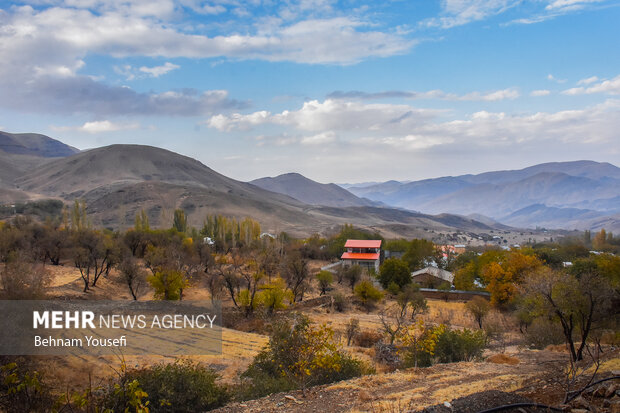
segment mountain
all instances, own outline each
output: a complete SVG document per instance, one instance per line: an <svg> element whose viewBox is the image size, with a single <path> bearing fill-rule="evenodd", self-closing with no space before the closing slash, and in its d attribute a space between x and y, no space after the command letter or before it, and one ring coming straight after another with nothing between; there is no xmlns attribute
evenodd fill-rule
<svg viewBox="0 0 620 413"><path fill-rule="evenodd" d="M576 161L539 164L521 170L488 172L476 175L465 175L453 177L444 177L404 183L396 181L389 181L379 184L348 187L349 191L360 197L364 197L390 205L430 214L449 213L473 216L482 215L505 224L526 227L546 226L550 228L582 229L601 221L600 217L620 213L620 168L608 163L599 163L591 161ZM597 222L592 219L598 217Z"/></svg>
<svg viewBox="0 0 620 413"><path fill-rule="evenodd" d="M360 206L372 206L379 203L357 197L345 189L335 184L322 184L309 179L298 173L289 173L273 177L267 177L254 180L250 183L267 190L287 195L292 197L307 204L337 207Z"/></svg>
<svg viewBox="0 0 620 413"><path fill-rule="evenodd" d="M80 151L79 150L47 136L41 134L29 133L14 134L0 131L0 151L8 154L37 156L46 158L63 157L72 155Z"/></svg>
<svg viewBox="0 0 620 413"><path fill-rule="evenodd" d="M249 216L259 221L265 230L272 232L286 231L295 236L307 236L315 232L324 232L346 223L374 231L380 231L387 237L407 237L422 236L426 231L449 232L461 231L486 232L495 228L469 218L451 215L434 216L407 211L366 205L354 206L319 206L311 205L286 195L270 191L253 184L237 181L220 174L194 159L155 147L135 145L114 145L77 153L68 157L52 160L27 172L14 181L16 190L42 197L56 197L72 203L74 199L83 199L87 202L89 216L94 224L112 228L126 228L132 225L136 213L143 209L147 212L153 226L170 225L174 209L181 208L186 212L191 225L200 227L207 214L220 214L241 218ZM330 199L341 192L328 185L324 185L308 180L304 183ZM357 199L351 195L349 199Z"/></svg>

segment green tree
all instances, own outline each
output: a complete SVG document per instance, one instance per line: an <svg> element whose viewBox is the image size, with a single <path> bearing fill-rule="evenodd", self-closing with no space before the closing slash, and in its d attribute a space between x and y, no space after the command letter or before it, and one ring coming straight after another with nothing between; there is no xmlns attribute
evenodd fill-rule
<svg viewBox="0 0 620 413"><path fill-rule="evenodd" d="M396 258L388 258L381 266L379 272L379 280L382 286L386 289L393 282L397 284L401 288L411 282L411 273L408 264L403 260Z"/></svg>
<svg viewBox="0 0 620 413"><path fill-rule="evenodd" d="M559 323L562 327L566 343L573 361L583 360L583 353L592 329L597 327L598 323L604 322L610 318L614 312L612 302L619 297L611 287L609 280L599 274L596 268L584 265L572 270L572 273L554 270L544 267L540 268L529 276L524 285L524 294L523 307L527 309L534 318L540 317L553 320Z"/></svg>
<svg viewBox="0 0 620 413"><path fill-rule="evenodd" d="M439 256L438 252L434 244L430 241L422 239L413 239L410 243L402 259L408 264L411 271L415 271L423 268L427 266L432 262L439 262L438 256Z"/></svg>
<svg viewBox="0 0 620 413"><path fill-rule="evenodd" d="M354 291L356 297L357 297L364 307L369 308L378 302L383 298L383 293L378 289L374 286L372 282L368 280L365 280L360 282L355 286Z"/></svg>
<svg viewBox="0 0 620 413"><path fill-rule="evenodd" d="M333 282L333 276L331 272L323 270L319 272L316 276L317 279L319 284L320 294L320 295L324 295Z"/></svg>
<svg viewBox="0 0 620 413"><path fill-rule="evenodd" d="M188 228L187 220L186 219L185 212L181 209L176 209L174 212L174 217L173 224L172 228L178 232L182 233L186 233Z"/></svg>

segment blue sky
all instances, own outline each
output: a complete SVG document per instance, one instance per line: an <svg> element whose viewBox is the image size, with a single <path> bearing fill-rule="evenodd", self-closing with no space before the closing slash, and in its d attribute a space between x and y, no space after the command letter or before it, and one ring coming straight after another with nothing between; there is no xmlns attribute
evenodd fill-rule
<svg viewBox="0 0 620 413"><path fill-rule="evenodd" d="M589 159L620 164L620 3L606 0L433 0L372 2L352 0L243 1L229 0L39 0L0 3L0 130L43 133L82 149L117 143L137 143L163 147L196 158L221 173L243 180L296 171L321 182L350 182L417 179L523 167L542 162Z"/></svg>

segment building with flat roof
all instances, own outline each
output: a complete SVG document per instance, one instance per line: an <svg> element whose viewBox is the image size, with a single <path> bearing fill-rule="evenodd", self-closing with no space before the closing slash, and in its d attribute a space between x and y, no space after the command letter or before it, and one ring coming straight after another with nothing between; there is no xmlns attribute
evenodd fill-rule
<svg viewBox="0 0 620 413"><path fill-rule="evenodd" d="M355 265L359 265L368 269L373 268L377 273L379 270L381 255L381 240L355 240L349 239L345 244L346 251L342 254L341 259L344 267Z"/></svg>

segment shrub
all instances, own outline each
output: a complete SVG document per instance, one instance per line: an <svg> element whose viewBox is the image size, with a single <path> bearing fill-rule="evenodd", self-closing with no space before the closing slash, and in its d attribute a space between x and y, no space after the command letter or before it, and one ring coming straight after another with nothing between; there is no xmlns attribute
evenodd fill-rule
<svg viewBox="0 0 620 413"><path fill-rule="evenodd" d="M40 375L37 371L32 371L19 367L16 363L12 362L4 365L0 369L0 411L9 413L34 412L43 412L50 411L50 407L53 403L53 398L48 388L42 383Z"/></svg>
<svg viewBox="0 0 620 413"><path fill-rule="evenodd" d="M438 361L442 363L447 363L463 361L470 361L481 356L486 344L486 337L484 331L480 330L474 331L467 329L461 331L446 329L438 338L435 348L435 355Z"/></svg>
<svg viewBox="0 0 620 413"><path fill-rule="evenodd" d="M491 307L489 302L484 298L476 295L473 299L467 302L466 307L467 311L473 316L479 327L482 329L482 322L484 318L489 312Z"/></svg>
<svg viewBox="0 0 620 413"><path fill-rule="evenodd" d="M362 304L364 306L368 308L371 307L378 302L383 298L383 293L374 286L372 282L368 280L365 280L356 285L354 291L356 296Z"/></svg>
<svg viewBox="0 0 620 413"><path fill-rule="evenodd" d="M165 412L173 412L178 413L210 410L221 406L228 402L231 395L228 388L216 383L218 376L214 370L186 360L168 364L160 364L143 369L127 371L125 380L127 383L138 382L141 388L148 396L150 411L154 413ZM118 400L118 396L110 395L110 401Z"/></svg>
<svg viewBox="0 0 620 413"><path fill-rule="evenodd" d="M562 328L559 323L554 322L541 318L535 318L525 334L526 345L536 349L542 349L549 345L554 345L561 344L565 342L564 334Z"/></svg>
<svg viewBox="0 0 620 413"><path fill-rule="evenodd" d="M357 346L367 348L371 348L382 339L382 335L378 333L369 331L363 331L356 335L353 341Z"/></svg>
<svg viewBox="0 0 620 413"><path fill-rule="evenodd" d="M316 276L317 279L319 284L320 291L320 295L324 295L333 282L333 276L331 272L327 271L320 271Z"/></svg>
<svg viewBox="0 0 620 413"><path fill-rule="evenodd" d="M289 390L295 388L305 390L307 386L312 385L324 384L359 376L370 371L363 362L352 358L349 354L341 350L333 341L333 331L325 326L313 327L305 316L300 316L292 323L286 320L275 324L267 347L257 355L246 371L241 375L243 392L246 396L255 397L260 397L273 392Z"/></svg>
<svg viewBox="0 0 620 413"><path fill-rule="evenodd" d="M338 312L342 312L346 311L348 304L348 303L346 299L343 295L338 293L333 296L333 303L334 309Z"/></svg>

